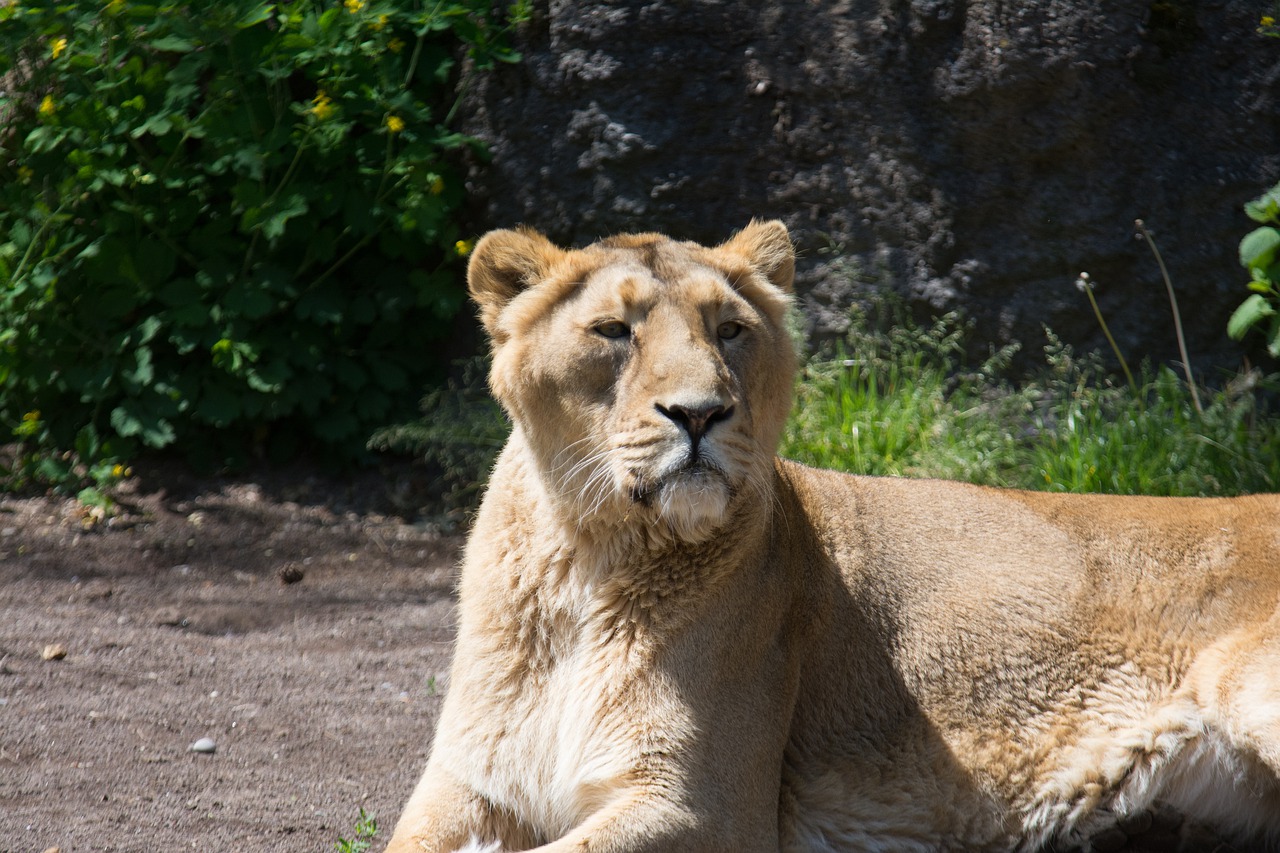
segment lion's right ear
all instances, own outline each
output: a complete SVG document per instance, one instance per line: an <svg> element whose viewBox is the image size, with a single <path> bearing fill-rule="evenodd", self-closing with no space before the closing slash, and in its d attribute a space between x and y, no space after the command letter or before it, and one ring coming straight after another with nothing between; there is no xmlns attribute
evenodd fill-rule
<svg viewBox="0 0 1280 853"><path fill-rule="evenodd" d="M472 252L467 271L469 293L480 309L480 317L491 337L496 334L498 314L520 292L544 278L552 266L566 254L538 231L522 227L517 230L498 230L490 232L480 239Z"/></svg>
<svg viewBox="0 0 1280 853"><path fill-rule="evenodd" d="M792 293L795 270L795 251L785 224L778 220L767 221L753 220L743 229L717 248L716 250L736 255L746 261L761 272L774 286L785 293Z"/></svg>

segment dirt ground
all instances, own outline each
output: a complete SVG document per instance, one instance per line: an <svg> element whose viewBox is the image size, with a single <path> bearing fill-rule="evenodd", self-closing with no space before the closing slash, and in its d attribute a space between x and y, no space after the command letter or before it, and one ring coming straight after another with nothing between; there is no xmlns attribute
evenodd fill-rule
<svg viewBox="0 0 1280 853"><path fill-rule="evenodd" d="M461 538L395 514L413 485L404 468L337 480L304 468L236 478L193 478L170 466L155 465L128 481L117 517L98 523L70 499L0 498L0 853L111 851L331 851L339 837L350 838L361 807L378 818L380 850L423 765L447 680L454 611L452 592ZM1160 812L1098 842L1096 849L1152 853L1233 850L1179 824L1178 816ZM190 750L204 737L216 745L211 753Z"/></svg>
<svg viewBox="0 0 1280 853"><path fill-rule="evenodd" d="M260 477L194 479L164 466L137 474L122 498L120 515L103 524L84 517L75 501L48 498L0 499L0 851L246 851L331 851L340 836L350 838L361 807L378 817L383 844L424 762L446 680L453 621L452 586L460 541L386 512L391 486L380 472L340 481L299 469ZM189 750L202 737L215 742L212 754ZM44 659L59 645L66 657Z"/></svg>

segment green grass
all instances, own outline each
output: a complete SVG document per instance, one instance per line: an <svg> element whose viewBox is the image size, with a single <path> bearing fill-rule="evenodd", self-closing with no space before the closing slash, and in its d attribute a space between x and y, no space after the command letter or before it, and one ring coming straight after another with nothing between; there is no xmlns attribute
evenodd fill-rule
<svg viewBox="0 0 1280 853"><path fill-rule="evenodd" d="M1049 333L1043 370L1016 385L1000 379L1012 352L999 352L976 370L965 371L961 357L964 330L954 317L943 318L928 329L917 329L898 315L881 324L861 322L843 343L809 358L797 387L797 404L780 449L783 456L813 465L864 474L948 478L999 486L1055 491L1166 495L1221 495L1280 490L1280 419L1265 410L1263 392L1280 387L1280 376L1264 377L1256 372L1235 377L1220 390L1201 389L1205 412L1197 413L1189 387L1170 368L1144 369L1135 387L1113 383L1096 355L1080 357Z"/></svg>
<svg viewBox="0 0 1280 853"><path fill-rule="evenodd" d="M338 853L365 853L371 848L378 831L376 819L371 815L367 814L364 808L360 808L358 818L354 826L354 832L352 840L341 836L334 846Z"/></svg>

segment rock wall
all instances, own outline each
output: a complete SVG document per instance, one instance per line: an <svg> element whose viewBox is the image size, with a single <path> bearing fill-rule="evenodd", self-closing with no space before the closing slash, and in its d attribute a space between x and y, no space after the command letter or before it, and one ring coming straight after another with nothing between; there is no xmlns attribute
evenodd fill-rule
<svg viewBox="0 0 1280 853"><path fill-rule="evenodd" d="M1246 294L1235 246L1251 226L1240 206L1280 179L1280 41L1256 33L1268 3L1234 0L1050 0L1030 4L1000 0L620 0L587 3L549 0L515 36L525 61L476 77L464 101L465 129L490 143L493 161L472 171L480 228L526 223L569 245L623 230L658 230L701 241L718 241L753 217L779 217L789 224L801 254L800 287L812 332L839 331L850 303L874 290L893 287L924 312L962 308L976 321L979 346L1021 339L1033 355L1043 342L1042 323L1079 347L1105 346L1087 302L1074 286L1078 271L1089 270L1108 321L1132 362L1178 358L1164 290L1153 256L1134 236L1134 218L1144 218L1162 250L1179 293L1196 368L1237 367L1245 348L1226 339L1225 319Z"/></svg>

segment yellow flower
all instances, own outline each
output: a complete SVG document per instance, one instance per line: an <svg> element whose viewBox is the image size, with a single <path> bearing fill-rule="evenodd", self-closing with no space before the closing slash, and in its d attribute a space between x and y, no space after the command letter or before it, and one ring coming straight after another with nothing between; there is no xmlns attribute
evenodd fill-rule
<svg viewBox="0 0 1280 853"><path fill-rule="evenodd" d="M1260 25L1264 27L1270 27L1275 25L1276 21L1275 17L1269 16L1263 16L1260 21Z"/></svg>
<svg viewBox="0 0 1280 853"><path fill-rule="evenodd" d="M390 133L395 134L402 132L405 128L405 122L399 116L391 115L387 117L385 124Z"/></svg>
<svg viewBox="0 0 1280 853"><path fill-rule="evenodd" d="M66 49L68 45L68 40L64 37L60 37L53 40L51 44L51 53L53 58L58 58Z"/></svg>
<svg viewBox="0 0 1280 853"><path fill-rule="evenodd" d="M445 184L444 179L438 176L431 182L430 191L433 195L438 195L442 194L445 188Z"/></svg>
<svg viewBox="0 0 1280 853"><path fill-rule="evenodd" d="M455 243L455 252L460 256L467 256L472 250L474 245L473 242L465 240L460 240Z"/></svg>
<svg viewBox="0 0 1280 853"><path fill-rule="evenodd" d="M56 104L51 95L45 95L38 109L39 115L46 117L50 117L56 113Z"/></svg>
<svg viewBox="0 0 1280 853"><path fill-rule="evenodd" d="M344 0L344 5L348 12L352 14L358 13L365 6L363 0Z"/></svg>
<svg viewBox="0 0 1280 853"><path fill-rule="evenodd" d="M332 100L324 90L320 88L317 95L313 100L313 106L309 110L318 120L323 121L329 117L334 113L335 108L332 104Z"/></svg>
<svg viewBox="0 0 1280 853"><path fill-rule="evenodd" d="M370 24L371 28L375 31L381 31L389 24L389 14L380 14L375 21Z"/></svg>
<svg viewBox="0 0 1280 853"><path fill-rule="evenodd" d="M34 410L23 414L21 423L13 429L13 434L20 438L28 438L34 436L39 432L41 427L39 410Z"/></svg>
<svg viewBox="0 0 1280 853"><path fill-rule="evenodd" d="M393 53L398 53L402 51L405 45L404 41L398 37L394 37L388 41L387 48Z"/></svg>

